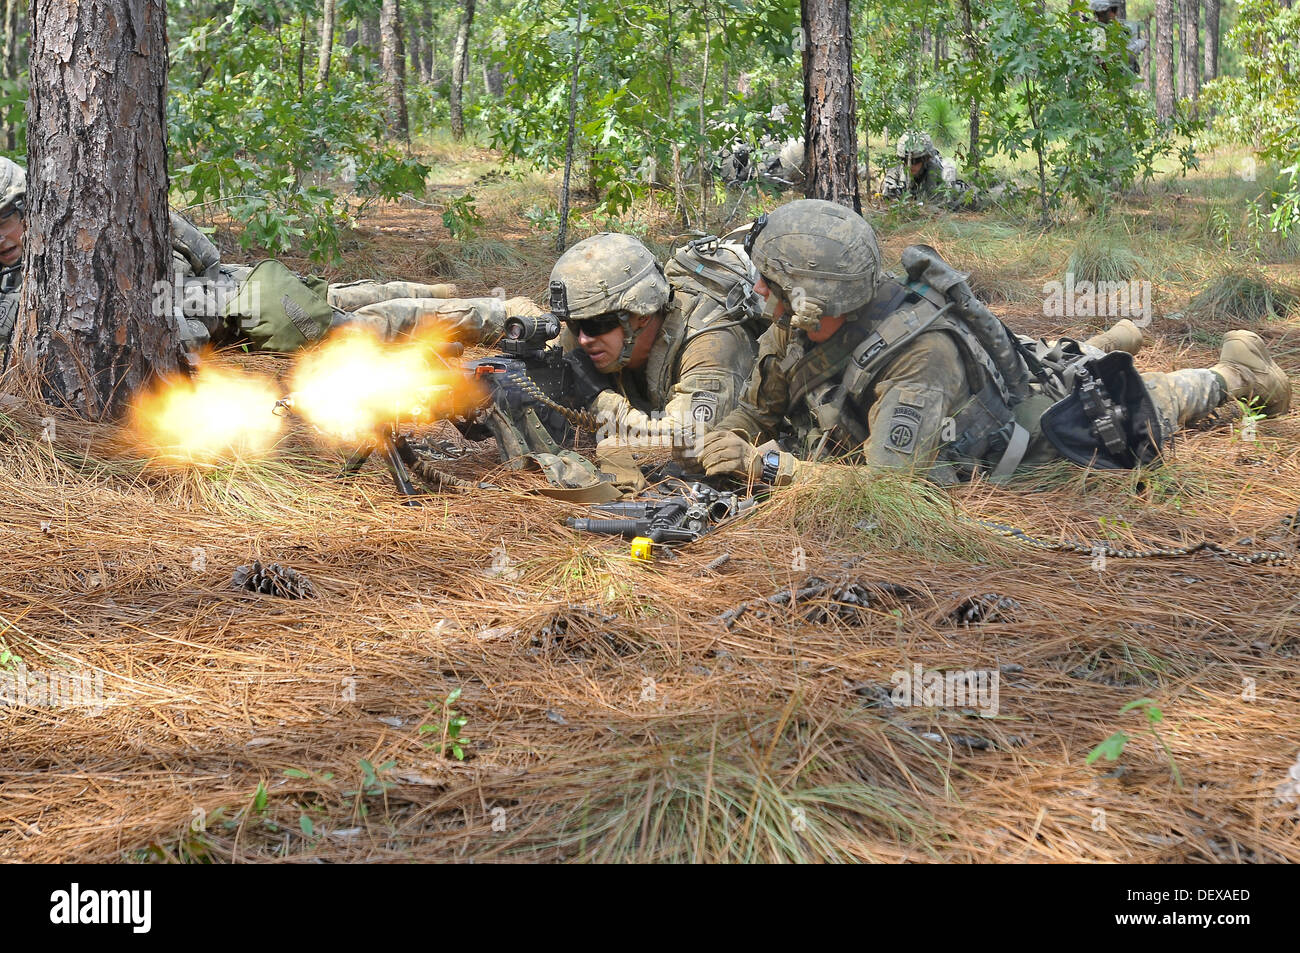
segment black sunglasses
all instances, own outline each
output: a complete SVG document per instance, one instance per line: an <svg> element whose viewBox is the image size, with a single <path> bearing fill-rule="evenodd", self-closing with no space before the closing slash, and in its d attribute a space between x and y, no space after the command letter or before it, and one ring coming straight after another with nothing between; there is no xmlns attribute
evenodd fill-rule
<svg viewBox="0 0 1300 953"><path fill-rule="evenodd" d="M568 319L564 324L575 334L582 334L590 338L598 337L622 326L623 312L612 312L587 319Z"/></svg>

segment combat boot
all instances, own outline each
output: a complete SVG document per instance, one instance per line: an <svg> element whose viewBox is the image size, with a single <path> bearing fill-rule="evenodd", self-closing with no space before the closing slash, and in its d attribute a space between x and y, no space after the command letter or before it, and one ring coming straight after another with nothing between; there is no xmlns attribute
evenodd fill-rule
<svg viewBox="0 0 1300 953"><path fill-rule="evenodd" d="M1107 330L1088 339L1083 343L1099 349L1106 353L1114 351L1124 351L1130 354L1137 354L1145 343L1141 329L1131 320L1123 319Z"/></svg>
<svg viewBox="0 0 1300 953"><path fill-rule="evenodd" d="M1263 412L1270 417L1286 413L1290 406L1292 386L1287 374L1272 360L1261 337L1250 330L1232 330L1225 335L1219 362L1210 369L1222 377L1226 384L1229 397L1257 401L1263 405Z"/></svg>

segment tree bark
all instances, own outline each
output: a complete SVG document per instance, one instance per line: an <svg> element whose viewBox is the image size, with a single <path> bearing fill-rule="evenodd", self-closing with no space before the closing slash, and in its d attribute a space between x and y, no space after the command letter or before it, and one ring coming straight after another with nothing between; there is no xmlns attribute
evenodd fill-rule
<svg viewBox="0 0 1300 953"><path fill-rule="evenodd" d="M556 244L557 253L564 253L567 241L567 230L570 202L570 185L575 146L576 114L578 91L578 82L581 60L583 15L582 0L578 0L578 9L574 41L574 48L569 95L569 110L564 167L559 205L559 221ZM466 0L471 17L473 0ZM458 35L457 48L460 49L460 39Z"/></svg>
<svg viewBox="0 0 1300 953"><path fill-rule="evenodd" d="M409 140L409 131L405 87L405 65L401 27L400 0L383 0L380 18L381 48L381 65L387 96L389 111L389 130L404 140Z"/></svg>
<svg viewBox="0 0 1300 953"><path fill-rule="evenodd" d="M429 5L425 4L421 10L420 19L421 30L424 37L424 42L421 49L420 68L420 78L425 85L433 82L437 37L433 27L432 11Z"/></svg>
<svg viewBox="0 0 1300 953"><path fill-rule="evenodd" d="M465 80L468 72L468 47L476 0L463 0L463 8L457 32L453 54L450 99L451 126L454 140L464 139L464 127L462 98Z"/></svg>
<svg viewBox="0 0 1300 953"><path fill-rule="evenodd" d="M381 50L379 18L370 16L360 18L360 42L362 46L367 47L371 58Z"/></svg>
<svg viewBox="0 0 1300 953"><path fill-rule="evenodd" d="M1179 0L1179 24L1180 40L1178 78L1179 96L1183 99L1197 99L1199 91L1199 0Z"/></svg>
<svg viewBox="0 0 1300 953"><path fill-rule="evenodd" d="M805 108L804 131L805 136L806 196L835 202L861 213L857 168L857 130L855 92L852 70L852 41L848 0L801 0L801 23L805 39L802 57Z"/></svg>
<svg viewBox="0 0 1300 953"><path fill-rule="evenodd" d="M973 170L978 170L981 159L979 147L980 125L980 98L975 94L969 104L969 140L968 163ZM972 0L961 0L962 24L962 40L972 64L978 64L980 56L979 41L973 25Z"/></svg>
<svg viewBox="0 0 1300 953"><path fill-rule="evenodd" d="M1173 69L1174 55L1173 28L1175 0L1156 0L1156 29L1155 48L1156 70L1156 104L1158 117L1162 120L1170 120L1174 114L1175 102Z"/></svg>
<svg viewBox="0 0 1300 953"><path fill-rule="evenodd" d="M323 4L320 39L320 47L318 53L318 82L321 87L325 86L328 82L330 75L335 29L336 0L323 0Z"/></svg>
<svg viewBox="0 0 1300 953"><path fill-rule="evenodd" d="M32 13L32 66L28 140L30 166L24 282L15 351L22 366L38 379L42 396L52 404L70 407L88 417L117 416L127 408L134 392L156 374L176 371L180 341L170 320L172 295L155 315L158 288L165 287L170 261L165 99L168 63L165 0L35 0Z"/></svg>
<svg viewBox="0 0 1300 953"><path fill-rule="evenodd" d="M1205 83L1218 77L1219 68L1219 55L1220 33L1219 27L1220 13L1220 0L1205 0L1204 78Z"/></svg>
<svg viewBox="0 0 1300 953"><path fill-rule="evenodd" d="M1139 55L1141 79L1141 84L1143 89L1150 92L1151 88L1151 60L1153 43L1152 26L1153 17L1149 15L1143 22L1142 35L1147 40L1146 44Z"/></svg>

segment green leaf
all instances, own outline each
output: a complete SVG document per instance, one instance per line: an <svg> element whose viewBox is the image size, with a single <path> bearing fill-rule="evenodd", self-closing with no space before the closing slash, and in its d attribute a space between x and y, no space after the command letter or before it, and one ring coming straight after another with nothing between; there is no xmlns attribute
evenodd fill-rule
<svg viewBox="0 0 1300 953"><path fill-rule="evenodd" d="M1121 755L1129 737L1125 732L1117 732L1095 747L1087 757L1085 763L1090 765L1100 758L1103 757L1112 762L1116 761Z"/></svg>
<svg viewBox="0 0 1300 953"><path fill-rule="evenodd" d="M1153 699L1147 698L1141 698L1130 702L1121 707L1118 714L1124 714L1131 710L1140 706L1147 706L1155 704Z"/></svg>
<svg viewBox="0 0 1300 953"><path fill-rule="evenodd" d="M267 791L263 783L260 782L253 797L252 808L254 815L261 815L265 810L267 805L268 797Z"/></svg>
<svg viewBox="0 0 1300 953"><path fill-rule="evenodd" d="M305 814L301 814L299 821L299 826L304 835L308 837L314 836L314 825L310 817Z"/></svg>

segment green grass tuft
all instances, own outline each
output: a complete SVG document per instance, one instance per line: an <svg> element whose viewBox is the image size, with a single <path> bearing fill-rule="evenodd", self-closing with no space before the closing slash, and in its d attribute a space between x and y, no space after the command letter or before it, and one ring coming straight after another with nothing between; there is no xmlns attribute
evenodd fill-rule
<svg viewBox="0 0 1300 953"><path fill-rule="evenodd" d="M1234 324L1246 326L1287 316L1300 305L1300 295L1295 290L1272 281L1258 269L1235 267L1224 271L1192 298L1187 310L1189 316L1200 318L1227 318Z"/></svg>

